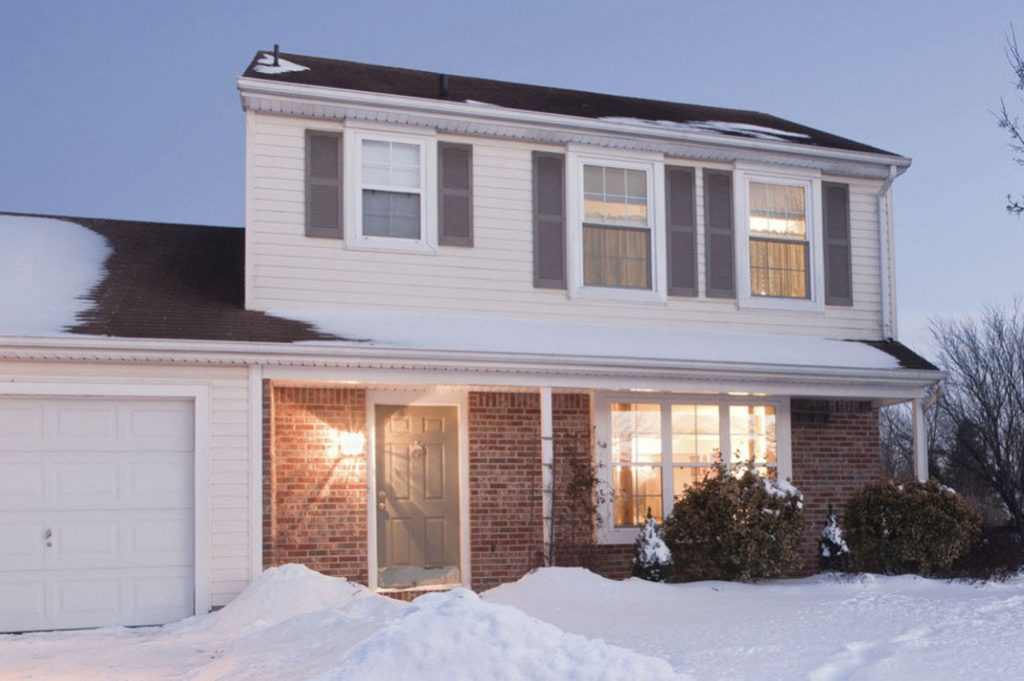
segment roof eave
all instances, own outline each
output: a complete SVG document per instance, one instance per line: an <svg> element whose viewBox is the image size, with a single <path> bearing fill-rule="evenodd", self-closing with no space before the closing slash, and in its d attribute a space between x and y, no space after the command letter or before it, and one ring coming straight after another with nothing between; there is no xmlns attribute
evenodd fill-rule
<svg viewBox="0 0 1024 681"><path fill-rule="evenodd" d="M242 76L236 80L242 99L243 108L247 108L246 96L259 96L304 100L308 102L366 108L385 109L427 116L462 118L494 123L542 126L585 133L672 142L800 156L884 167L896 166L899 175L911 166L911 159L895 154L844 150L786 142L743 138L671 129L663 130L645 125L515 109L493 105L430 99L408 96L376 93L332 87L281 82ZM320 117L331 117L325 109Z"/></svg>
<svg viewBox="0 0 1024 681"><path fill-rule="evenodd" d="M943 378L943 372L898 368L888 369L660 360L625 357L583 357L554 355L425 350L372 346L349 342L276 343L223 341L183 341L79 336L69 334L57 336L0 336L0 359L116 361L133 363L252 365L316 368L335 368L352 377L353 372L408 372L434 376L484 376L503 385L502 375L559 376L575 387L615 387L609 379L621 379L634 388L657 387L679 381L737 383L752 392L770 385L842 386L843 394L871 398L907 398L917 396ZM329 374L317 373L322 380L332 380Z"/></svg>

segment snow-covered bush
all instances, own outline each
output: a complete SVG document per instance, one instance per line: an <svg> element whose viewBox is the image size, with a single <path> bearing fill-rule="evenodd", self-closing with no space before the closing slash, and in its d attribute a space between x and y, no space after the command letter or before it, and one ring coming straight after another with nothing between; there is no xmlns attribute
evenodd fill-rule
<svg viewBox="0 0 1024 681"><path fill-rule="evenodd" d="M663 527L663 536L673 558L670 581L718 580L753 581L778 576L794 570L799 564L798 548L803 529L802 498L797 490L785 481L776 482L762 477L752 467L738 475L732 474L721 464L703 479L685 490Z"/></svg>
<svg viewBox="0 0 1024 681"><path fill-rule="evenodd" d="M819 541L819 563L822 570L827 571L847 571L850 566L850 550L844 539L837 515L830 504L827 511L826 523L821 533Z"/></svg>
<svg viewBox="0 0 1024 681"><path fill-rule="evenodd" d="M967 554L980 536L981 519L954 491L932 480L926 483L913 482L899 485L892 482L882 482L866 485L849 500L844 517L845 538L851 550L855 568L864 571L891 574L915 573L923 576L947 573L957 561Z"/></svg>
<svg viewBox="0 0 1024 681"><path fill-rule="evenodd" d="M671 564L671 556L668 548L660 535L657 523L648 508L647 518L635 543L632 575L648 581L663 582L668 578Z"/></svg>

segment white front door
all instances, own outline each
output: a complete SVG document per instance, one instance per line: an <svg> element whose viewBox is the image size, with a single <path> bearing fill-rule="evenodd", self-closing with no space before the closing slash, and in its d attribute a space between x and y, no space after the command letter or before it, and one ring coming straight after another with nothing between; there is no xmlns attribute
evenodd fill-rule
<svg viewBox="0 0 1024 681"><path fill-rule="evenodd" d="M194 405L189 399L131 399L0 396L0 632L121 625L161 624L194 614Z"/></svg>

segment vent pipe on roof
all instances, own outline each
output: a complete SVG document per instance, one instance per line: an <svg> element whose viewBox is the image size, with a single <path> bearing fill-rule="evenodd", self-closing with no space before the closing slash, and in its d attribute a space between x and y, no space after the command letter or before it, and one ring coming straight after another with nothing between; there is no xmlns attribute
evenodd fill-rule
<svg viewBox="0 0 1024 681"><path fill-rule="evenodd" d="M274 43L273 58L273 66L279 66L279 45Z"/></svg>
<svg viewBox="0 0 1024 681"><path fill-rule="evenodd" d="M439 74L438 79L438 97L446 97L448 94L448 76L445 74Z"/></svg>

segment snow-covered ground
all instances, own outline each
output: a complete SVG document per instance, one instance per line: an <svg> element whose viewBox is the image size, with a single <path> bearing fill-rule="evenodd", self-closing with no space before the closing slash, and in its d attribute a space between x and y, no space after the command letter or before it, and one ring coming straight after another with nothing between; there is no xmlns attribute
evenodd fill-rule
<svg viewBox="0 0 1024 681"><path fill-rule="evenodd" d="M552 680L767 679L789 680L1024 679L1024 580L978 585L899 577L814 578L755 585L709 582L680 585L609 581L580 569L544 569L478 597L465 590L431 594L405 605L339 579L324 577L294 565L269 571L232 604L219 612L160 628L99 630L0 637L0 679L271 679L363 680L422 679Z"/></svg>

